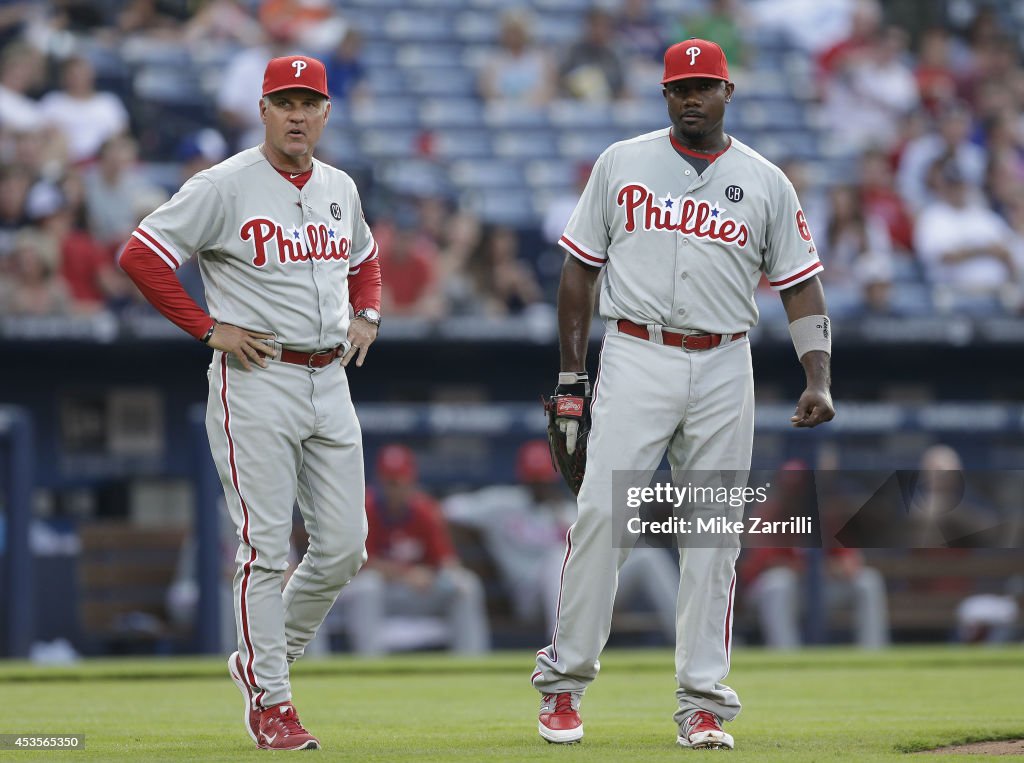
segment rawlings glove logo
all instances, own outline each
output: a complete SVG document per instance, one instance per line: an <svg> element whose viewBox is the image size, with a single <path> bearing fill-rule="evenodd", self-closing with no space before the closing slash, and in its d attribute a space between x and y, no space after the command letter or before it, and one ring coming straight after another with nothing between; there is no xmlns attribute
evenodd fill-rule
<svg viewBox="0 0 1024 763"><path fill-rule="evenodd" d="M556 397L556 416L560 416L577 417L582 416L584 404L582 398L574 397Z"/></svg>

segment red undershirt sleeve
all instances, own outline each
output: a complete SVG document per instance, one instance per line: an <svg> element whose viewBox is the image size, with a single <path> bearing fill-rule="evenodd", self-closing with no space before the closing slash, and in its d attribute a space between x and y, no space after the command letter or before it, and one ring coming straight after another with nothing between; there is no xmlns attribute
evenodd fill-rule
<svg viewBox="0 0 1024 763"><path fill-rule="evenodd" d="M382 282L379 256L375 256L360 264L358 268L350 272L348 280L350 302L356 312L365 308L380 310Z"/></svg>
<svg viewBox="0 0 1024 763"><path fill-rule="evenodd" d="M119 260L120 266L132 280L150 303L166 318L195 338L201 340L215 323L189 295L168 265L137 239L131 238Z"/></svg>

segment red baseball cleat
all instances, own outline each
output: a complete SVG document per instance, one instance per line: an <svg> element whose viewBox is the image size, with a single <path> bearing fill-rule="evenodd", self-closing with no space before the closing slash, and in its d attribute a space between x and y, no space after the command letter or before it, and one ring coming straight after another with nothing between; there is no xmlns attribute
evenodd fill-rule
<svg viewBox="0 0 1024 763"><path fill-rule="evenodd" d="M252 689L243 678L244 669L238 652L236 651L229 657L228 668L230 676L242 694L245 703L244 722L247 730L254 743L259 744L258 738L259 726L259 711L253 709L252 702Z"/></svg>
<svg viewBox="0 0 1024 763"><path fill-rule="evenodd" d="M695 749L734 749L734 740L731 735L723 731L719 718L709 711L698 710L687 717L680 726L679 734L677 740L678 745Z"/></svg>
<svg viewBox="0 0 1024 763"><path fill-rule="evenodd" d="M289 701L269 707L260 713L259 732L259 745L261 749L282 750L305 750L320 749L320 742L303 727L295 709Z"/></svg>
<svg viewBox="0 0 1024 763"><path fill-rule="evenodd" d="M582 697L582 692L565 692L543 695L539 715L539 735L549 743L571 744L579 742L583 737L584 731L579 709Z"/></svg>

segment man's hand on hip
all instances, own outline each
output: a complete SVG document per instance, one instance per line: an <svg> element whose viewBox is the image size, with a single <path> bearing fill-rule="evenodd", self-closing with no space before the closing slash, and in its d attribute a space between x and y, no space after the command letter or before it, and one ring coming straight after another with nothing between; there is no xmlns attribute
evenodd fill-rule
<svg viewBox="0 0 1024 763"><path fill-rule="evenodd" d="M207 345L213 348L234 355L242 365L247 372L251 370L250 360L265 369L266 365L265 358L274 356L276 351L272 343L274 338L273 334L252 331L226 323L217 323Z"/></svg>
<svg viewBox="0 0 1024 763"><path fill-rule="evenodd" d="M376 339L379 327L362 318L356 317L351 321L348 331L349 350L342 357L342 365L347 366L351 360L355 357L357 367L362 367L370 346Z"/></svg>

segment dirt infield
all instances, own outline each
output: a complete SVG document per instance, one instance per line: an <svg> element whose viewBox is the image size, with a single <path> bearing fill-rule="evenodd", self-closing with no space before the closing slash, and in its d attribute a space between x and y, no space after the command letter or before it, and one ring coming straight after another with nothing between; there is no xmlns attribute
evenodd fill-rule
<svg viewBox="0 0 1024 763"><path fill-rule="evenodd" d="M1009 740L982 742L944 747L926 751L921 754L962 754L985 755L1024 755L1024 739Z"/></svg>

